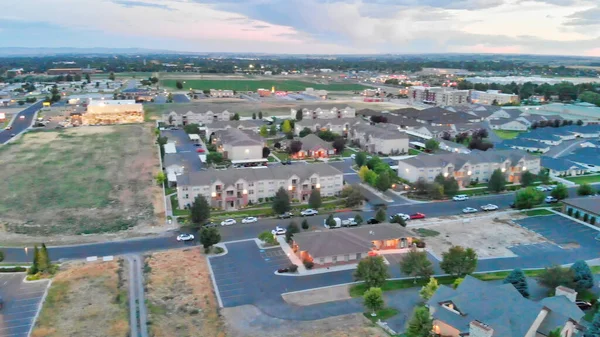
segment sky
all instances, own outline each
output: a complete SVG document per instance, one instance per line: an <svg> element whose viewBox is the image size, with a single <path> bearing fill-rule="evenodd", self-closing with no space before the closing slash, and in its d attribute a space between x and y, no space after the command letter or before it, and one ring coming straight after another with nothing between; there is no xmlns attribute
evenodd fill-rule
<svg viewBox="0 0 600 337"><path fill-rule="evenodd" d="M28 0L2 0L3 7L11 10L0 13L0 47L90 47L141 48L196 52L237 52L298 54L445 53L505 53L600 56L600 0Z"/></svg>

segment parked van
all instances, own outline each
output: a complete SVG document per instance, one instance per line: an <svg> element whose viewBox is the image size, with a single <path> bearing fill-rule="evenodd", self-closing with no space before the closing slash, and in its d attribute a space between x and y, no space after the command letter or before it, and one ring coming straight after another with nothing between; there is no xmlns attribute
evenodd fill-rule
<svg viewBox="0 0 600 337"><path fill-rule="evenodd" d="M332 219L335 221L335 225L331 227L327 225L327 219L324 219L323 221L324 227L329 229L330 228L341 228L342 224L342 222L340 218L336 217Z"/></svg>

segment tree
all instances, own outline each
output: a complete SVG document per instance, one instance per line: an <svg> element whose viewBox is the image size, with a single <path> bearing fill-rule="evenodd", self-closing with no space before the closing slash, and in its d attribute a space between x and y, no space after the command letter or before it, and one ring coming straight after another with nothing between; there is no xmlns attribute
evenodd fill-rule
<svg viewBox="0 0 600 337"><path fill-rule="evenodd" d="M383 309L385 303L383 297L381 288L372 287L364 293L363 298L363 303L367 310L372 311L372 316L376 316L376 311Z"/></svg>
<svg viewBox="0 0 600 337"><path fill-rule="evenodd" d="M379 190L383 192L387 190L391 187L391 180L388 173L386 172L382 172L384 173L379 174L376 180L376 182L375 187Z"/></svg>
<svg viewBox="0 0 600 337"><path fill-rule="evenodd" d="M439 285L437 281L438 280L431 276L429 281L426 285L422 287L419 293L422 299L426 301L430 299L437 290L439 287Z"/></svg>
<svg viewBox="0 0 600 337"><path fill-rule="evenodd" d="M464 249L463 247L459 246L452 246L448 252L444 252L442 255L443 258L440 264L441 269L445 271L445 272L454 276L461 276L472 273L476 268L478 260L477 255L473 249L471 248Z"/></svg>
<svg viewBox="0 0 600 337"><path fill-rule="evenodd" d="M337 154L341 155L345 148L346 140L342 137L338 137L336 138L335 138L332 144L333 148L336 150L336 154Z"/></svg>
<svg viewBox="0 0 600 337"><path fill-rule="evenodd" d="M593 319L590 325L588 325L587 329L584 334L583 336L586 337L596 337L600 336L600 311L597 311L593 318Z"/></svg>
<svg viewBox="0 0 600 337"><path fill-rule="evenodd" d="M433 322L428 309L426 307L420 306L415 309L412 317L408 324L406 332L407 337L427 337L431 336L431 332L433 328Z"/></svg>
<svg viewBox="0 0 600 337"><path fill-rule="evenodd" d="M527 187L532 185L535 179L535 175L533 174L529 171L525 171L521 176L521 186L523 187Z"/></svg>
<svg viewBox="0 0 600 337"><path fill-rule="evenodd" d="M309 225L307 220L305 219L304 218L301 224L302 229L307 230L310 228L310 225Z"/></svg>
<svg viewBox="0 0 600 337"><path fill-rule="evenodd" d="M408 253L404 254L400 262L400 268L403 274L414 277L414 283L416 283L417 277L427 278L433 275L433 268L432 264L427 257L427 253L423 251L424 252L417 251L416 248L412 248Z"/></svg>
<svg viewBox="0 0 600 337"><path fill-rule="evenodd" d="M232 120L237 121L241 120L240 119L240 115L238 113L234 113L233 117L232 115Z"/></svg>
<svg viewBox="0 0 600 337"><path fill-rule="evenodd" d="M560 183L550 192L551 196L559 200L562 200L567 198L568 196L568 190L566 186L564 184Z"/></svg>
<svg viewBox="0 0 600 337"><path fill-rule="evenodd" d="M0 261L1 263L4 259L4 255L5 256L3 251L0 251Z"/></svg>
<svg viewBox="0 0 600 337"><path fill-rule="evenodd" d="M574 275L574 279L573 280L575 284L575 288L579 290L587 289L591 289L594 284L594 278L591 270L588 264L583 260L577 260L570 268Z"/></svg>
<svg viewBox="0 0 600 337"><path fill-rule="evenodd" d="M592 195L596 193L594 189L591 185L587 183L584 183L580 185L577 190L577 195L582 196Z"/></svg>
<svg viewBox="0 0 600 337"><path fill-rule="evenodd" d="M85 77L87 83L91 83L91 79L89 74L86 74Z"/></svg>
<svg viewBox="0 0 600 337"><path fill-rule="evenodd" d="M581 120L577 120L576 123L576 125L580 126L583 125L583 121Z"/></svg>
<svg viewBox="0 0 600 337"><path fill-rule="evenodd" d="M259 111L258 114L258 119L263 119L263 116L262 111Z"/></svg>
<svg viewBox="0 0 600 337"><path fill-rule="evenodd" d="M288 226L287 225L285 237L287 243L288 242L289 243L293 237L294 234L299 233L300 233L300 229L297 224L293 221L292 220Z"/></svg>
<svg viewBox="0 0 600 337"><path fill-rule="evenodd" d="M269 157L271 150L270 151L269 147L263 147L262 154L263 158L265 158Z"/></svg>
<svg viewBox="0 0 600 337"><path fill-rule="evenodd" d="M204 196L198 195L194 200L190 208L190 221L197 227L203 225L210 217L210 206L208 202Z"/></svg>
<svg viewBox="0 0 600 337"><path fill-rule="evenodd" d="M199 125L195 123L191 123L189 124L185 124L187 125L183 126L184 131L188 134L200 134L200 132ZM171 115L170 117L172 117Z"/></svg>
<svg viewBox="0 0 600 337"><path fill-rule="evenodd" d="M285 120L282 124L281 129L283 133L290 133L292 130L292 128L289 120Z"/></svg>
<svg viewBox="0 0 600 337"><path fill-rule="evenodd" d="M44 273L49 272L52 265L51 262L45 243L42 243L41 247L38 251L38 272L40 272Z"/></svg>
<svg viewBox="0 0 600 337"><path fill-rule="evenodd" d="M523 297L528 298L530 294L529 293L526 277L522 270L516 267L503 281L504 285L510 283L520 292Z"/></svg>
<svg viewBox="0 0 600 337"><path fill-rule="evenodd" d="M439 149L439 142L437 141L434 138L428 139L425 144L425 148L431 152L433 152Z"/></svg>
<svg viewBox="0 0 600 337"><path fill-rule="evenodd" d="M367 157L366 153L362 152L360 152L355 155L354 162L356 163L357 167L361 167L362 168L365 164L366 166Z"/></svg>
<svg viewBox="0 0 600 337"><path fill-rule="evenodd" d="M406 227L407 225L405 220L399 215L394 215L392 218L391 223L395 223L399 224L403 227Z"/></svg>
<svg viewBox="0 0 600 337"><path fill-rule="evenodd" d="M73 80L73 76L71 74L67 74L66 78L64 79L68 82L72 82Z"/></svg>
<svg viewBox="0 0 600 337"><path fill-rule="evenodd" d="M302 142L298 140L295 140L291 142L289 148L289 153L291 154L295 154L302 150Z"/></svg>
<svg viewBox="0 0 600 337"><path fill-rule="evenodd" d="M33 275L37 274L39 271L39 250L37 245L34 245L33 259L31 267L28 270L28 274Z"/></svg>
<svg viewBox="0 0 600 337"><path fill-rule="evenodd" d="M215 227L205 227L203 228L202 228L199 234L199 240L202 245L203 245L205 253L209 253L210 247L220 242L221 238L221 236L217 228Z"/></svg>
<svg viewBox="0 0 600 337"><path fill-rule="evenodd" d="M261 125L260 131L261 132L259 132L262 137L266 137L268 136L268 132L267 127L268 126L264 125L262 127Z"/></svg>
<svg viewBox="0 0 600 337"><path fill-rule="evenodd" d="M541 169L538 175L539 180L544 184L548 184L550 181L549 170L547 169Z"/></svg>
<svg viewBox="0 0 600 337"><path fill-rule="evenodd" d="M379 208L376 213L374 218L380 222L385 222L386 220L386 212L384 208Z"/></svg>
<svg viewBox="0 0 600 337"><path fill-rule="evenodd" d="M336 226L336 222L332 214L331 214L326 218L325 223L329 228L332 228Z"/></svg>
<svg viewBox="0 0 600 337"><path fill-rule="evenodd" d="M561 285L570 288L574 288L574 274L573 270L559 266L554 266L547 268L539 275L538 279L538 283L552 290Z"/></svg>
<svg viewBox="0 0 600 337"><path fill-rule="evenodd" d="M295 118L297 121L301 121L303 118L303 116L302 109L297 109L299 110L296 110Z"/></svg>
<svg viewBox="0 0 600 337"><path fill-rule="evenodd" d="M255 120L256 120L257 116L255 112L253 112L252 115L252 119Z"/></svg>
<svg viewBox="0 0 600 337"><path fill-rule="evenodd" d="M224 158L223 159L223 154L219 152L210 152L206 157L206 162L209 164L219 164L223 162Z"/></svg>
<svg viewBox="0 0 600 337"><path fill-rule="evenodd" d="M364 281L366 288L381 287L389 276L387 267L382 256L368 256L359 262L355 271L354 276L357 280Z"/></svg>
<svg viewBox="0 0 600 337"><path fill-rule="evenodd" d="M361 215L360 214L356 214L354 217L354 220L358 226L362 225L362 224L364 221Z"/></svg>
<svg viewBox="0 0 600 337"><path fill-rule="evenodd" d="M269 133L272 137L273 136L277 134L277 129L275 125L274 124L270 126Z"/></svg>
<svg viewBox="0 0 600 337"><path fill-rule="evenodd" d="M268 230L263 232L262 232L258 235L258 239L266 243L273 245L277 244L277 242L274 235L269 231Z"/></svg>
<svg viewBox="0 0 600 337"><path fill-rule="evenodd" d="M443 186L437 183L426 184L427 192L427 194L433 199L442 199L444 195L444 190Z"/></svg>
<svg viewBox="0 0 600 337"><path fill-rule="evenodd" d="M312 133L312 130L310 128L306 127L304 127L299 133L299 137L303 138L304 137Z"/></svg>
<svg viewBox="0 0 600 337"><path fill-rule="evenodd" d="M531 208L538 204L542 202L544 198L544 194L532 187L527 187L516 192L515 199L515 208L520 209L526 209Z"/></svg>
<svg viewBox="0 0 600 337"><path fill-rule="evenodd" d="M459 191L459 185L457 181L454 177L451 177L444 180L443 185L444 193L448 196L452 196L456 195Z"/></svg>
<svg viewBox="0 0 600 337"><path fill-rule="evenodd" d="M109 77L110 80L113 81L115 80L115 77L114 72L110 72Z"/></svg>
<svg viewBox="0 0 600 337"><path fill-rule="evenodd" d="M361 180L361 181L365 182L367 177L368 172L370 171L368 167L366 166L361 166L359 170L358 175Z"/></svg>
<svg viewBox="0 0 600 337"><path fill-rule="evenodd" d="M309 197L308 203L309 207L313 208L314 209L318 209L322 206L321 194L319 189L313 189Z"/></svg>
<svg viewBox="0 0 600 337"><path fill-rule="evenodd" d="M282 187L280 187L276 193L273 200L272 205L273 211L277 214L282 214L289 211L291 208L289 195L286 190Z"/></svg>
<svg viewBox="0 0 600 337"><path fill-rule="evenodd" d="M504 190L506 185L506 180L504 175L500 169L496 169L492 174L488 183L488 189L493 192L498 193Z"/></svg>
<svg viewBox="0 0 600 337"><path fill-rule="evenodd" d="M156 181L158 185L163 185L166 180L166 174L165 176L164 172L160 171L161 172L158 172L155 178Z"/></svg>
<svg viewBox="0 0 600 337"><path fill-rule="evenodd" d="M452 288L455 289L457 289L464 280L464 278L456 278L452 284Z"/></svg>
<svg viewBox="0 0 600 337"><path fill-rule="evenodd" d="M176 88L178 89L182 89L183 87L183 85L181 81L176 81Z"/></svg>

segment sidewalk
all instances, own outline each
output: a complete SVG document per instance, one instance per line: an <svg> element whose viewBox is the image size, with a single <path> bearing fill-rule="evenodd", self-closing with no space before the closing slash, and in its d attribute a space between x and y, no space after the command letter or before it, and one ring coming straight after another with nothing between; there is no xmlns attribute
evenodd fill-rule
<svg viewBox="0 0 600 337"><path fill-rule="evenodd" d="M298 256L294 253L292 249L289 245L285 240L285 236L280 235L276 237L282 249L286 254L293 264L297 265L298 267L298 274L303 274L307 272L307 270L303 263Z"/></svg>

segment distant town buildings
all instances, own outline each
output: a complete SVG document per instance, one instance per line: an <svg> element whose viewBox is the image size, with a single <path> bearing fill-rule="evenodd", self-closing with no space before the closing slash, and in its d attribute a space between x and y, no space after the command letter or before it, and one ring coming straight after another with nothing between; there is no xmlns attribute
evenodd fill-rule
<svg viewBox="0 0 600 337"><path fill-rule="evenodd" d="M514 94L501 93L499 90L492 90L482 91L472 90L470 94L471 103L490 105L518 104L520 101L518 95Z"/></svg>
<svg viewBox="0 0 600 337"><path fill-rule="evenodd" d="M214 89L210 89L209 92L210 97L213 98L229 98L234 97L234 91L232 90L223 90L219 89L219 90Z"/></svg>
<svg viewBox="0 0 600 337"><path fill-rule="evenodd" d="M144 122L144 113L142 104L136 103L132 100L93 100L88 104L86 112L82 116L82 125L100 125L115 124L136 123L140 123Z"/></svg>
<svg viewBox="0 0 600 337"><path fill-rule="evenodd" d="M219 112L205 111L207 112L196 112L188 110L182 110L178 112L173 110L167 114L162 115L162 119L163 123L173 126L178 126L192 124L199 124L197 125L209 124L218 121L229 121L233 114L226 110Z"/></svg>
<svg viewBox="0 0 600 337"><path fill-rule="evenodd" d="M330 109L331 110L318 108L314 110L312 110L305 108L301 109L302 113L302 119L323 119L356 118L356 110L352 108L348 107L341 109L334 107ZM292 119L295 119L297 115L298 109L291 109L290 115Z"/></svg>
<svg viewBox="0 0 600 337"><path fill-rule="evenodd" d="M48 69L46 73L49 75L80 75L84 74L82 68L55 68L51 69Z"/></svg>
<svg viewBox="0 0 600 337"><path fill-rule="evenodd" d="M409 102L413 104L416 103L423 103L439 106L468 105L469 90L458 90L446 87L435 87L413 86L408 89L408 94Z"/></svg>

